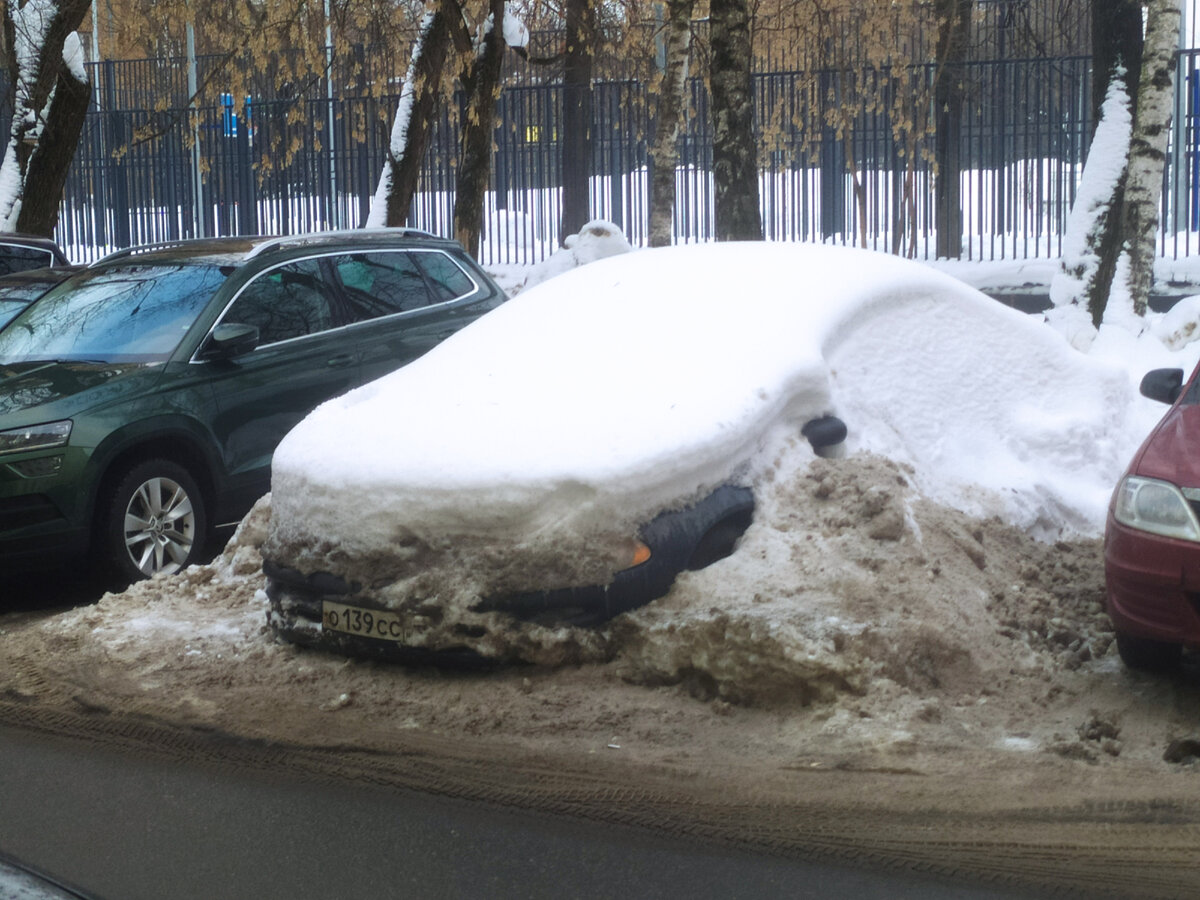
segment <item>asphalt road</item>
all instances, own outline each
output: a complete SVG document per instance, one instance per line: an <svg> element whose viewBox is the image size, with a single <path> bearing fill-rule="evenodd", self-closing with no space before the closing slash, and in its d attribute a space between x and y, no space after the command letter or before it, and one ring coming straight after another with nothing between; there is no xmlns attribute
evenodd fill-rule
<svg viewBox="0 0 1200 900"><path fill-rule="evenodd" d="M966 887L905 872L873 872L757 855L622 827L523 812L371 785L296 780L264 770L215 766L213 762L130 755L90 744L0 727L0 850L108 900L325 898L452 897L526 898L573 897L922 898L1012 898L1032 895Z"/></svg>

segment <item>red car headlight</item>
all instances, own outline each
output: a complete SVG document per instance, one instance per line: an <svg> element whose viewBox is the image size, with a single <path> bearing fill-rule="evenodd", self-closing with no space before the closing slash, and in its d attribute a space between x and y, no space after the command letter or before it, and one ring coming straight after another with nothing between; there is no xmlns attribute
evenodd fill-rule
<svg viewBox="0 0 1200 900"><path fill-rule="evenodd" d="M1127 476L1122 482L1118 490L1114 510L1114 519L1126 526L1162 536L1196 542L1200 542L1200 524L1193 509L1180 489L1169 482L1137 476Z"/></svg>

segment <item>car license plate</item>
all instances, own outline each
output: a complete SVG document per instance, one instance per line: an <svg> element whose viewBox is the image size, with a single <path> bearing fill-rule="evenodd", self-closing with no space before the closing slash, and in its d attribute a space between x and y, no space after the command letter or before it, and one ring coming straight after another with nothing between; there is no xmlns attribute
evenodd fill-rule
<svg viewBox="0 0 1200 900"><path fill-rule="evenodd" d="M322 624L325 629L374 639L398 642L403 642L408 639L411 630L404 616L391 612L369 609L324 601L322 609Z"/></svg>

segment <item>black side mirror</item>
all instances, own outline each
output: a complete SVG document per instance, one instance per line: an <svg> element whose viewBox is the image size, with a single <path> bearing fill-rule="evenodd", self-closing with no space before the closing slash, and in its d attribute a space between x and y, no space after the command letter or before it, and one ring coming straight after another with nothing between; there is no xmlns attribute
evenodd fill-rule
<svg viewBox="0 0 1200 900"><path fill-rule="evenodd" d="M1146 373L1140 384L1140 391L1143 396L1167 404L1173 404L1179 396L1182 389L1184 373L1182 369L1175 368L1154 369Z"/></svg>
<svg viewBox="0 0 1200 900"><path fill-rule="evenodd" d="M214 328L199 354L199 358L205 360L228 360L247 354L256 348L259 341L259 329L255 326L237 323L221 323Z"/></svg>
<svg viewBox="0 0 1200 900"><path fill-rule="evenodd" d="M846 439L848 432L847 427L841 419L835 416L829 415L808 421L801 429L801 433L810 443L819 456L822 451L842 443Z"/></svg>

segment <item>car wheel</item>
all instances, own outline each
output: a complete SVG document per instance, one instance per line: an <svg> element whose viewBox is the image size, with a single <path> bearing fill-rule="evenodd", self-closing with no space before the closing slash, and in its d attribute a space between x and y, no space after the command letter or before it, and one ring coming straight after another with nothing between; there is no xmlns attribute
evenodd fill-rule
<svg viewBox="0 0 1200 900"><path fill-rule="evenodd" d="M1118 652L1124 664L1129 668L1146 671L1163 671L1173 668L1179 664L1182 653L1182 645L1137 637L1117 632L1116 639Z"/></svg>
<svg viewBox="0 0 1200 900"><path fill-rule="evenodd" d="M166 460L152 460L135 465L119 481L108 504L103 527L108 560L121 577L134 581L162 573L171 575L194 561L200 553L207 523L202 495L196 482L182 466Z"/></svg>

